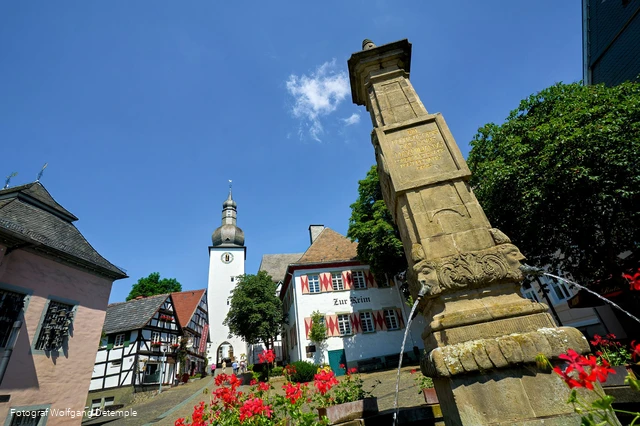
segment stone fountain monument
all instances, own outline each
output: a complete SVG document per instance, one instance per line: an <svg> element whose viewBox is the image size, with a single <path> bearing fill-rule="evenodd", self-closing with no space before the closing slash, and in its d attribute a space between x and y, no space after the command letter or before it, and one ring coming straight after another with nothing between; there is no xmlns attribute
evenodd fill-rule
<svg viewBox="0 0 640 426"><path fill-rule="evenodd" d="M419 310L429 322L423 333L426 355L421 366L423 374L433 377L446 425L556 425L579 424L579 418L567 402L568 388L557 374L536 369L535 359L539 353L553 361L570 347L581 354L589 351L587 340L577 328L557 327L547 311L547 306L522 297L518 289L523 278L520 268L524 256L505 234L490 225L468 182L471 174L442 115L428 113L409 80L412 44L403 40L380 46L365 39L362 51L352 55L348 62L353 103L366 106L374 127L371 135L384 199L399 229L409 267L409 284L414 298L420 298Z"/></svg>

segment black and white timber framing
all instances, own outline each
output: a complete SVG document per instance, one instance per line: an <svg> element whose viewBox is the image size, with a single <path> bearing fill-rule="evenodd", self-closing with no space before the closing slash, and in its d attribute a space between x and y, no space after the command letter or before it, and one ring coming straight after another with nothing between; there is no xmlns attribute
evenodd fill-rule
<svg viewBox="0 0 640 426"><path fill-rule="evenodd" d="M158 295L111 305L107 309L104 331L105 335L100 344L96 359L89 391L96 391L127 386L141 386L159 384L162 379L162 384L173 384L177 369L176 353L178 348L182 331L175 312L171 295ZM166 357L165 361L161 362L162 355Z"/></svg>

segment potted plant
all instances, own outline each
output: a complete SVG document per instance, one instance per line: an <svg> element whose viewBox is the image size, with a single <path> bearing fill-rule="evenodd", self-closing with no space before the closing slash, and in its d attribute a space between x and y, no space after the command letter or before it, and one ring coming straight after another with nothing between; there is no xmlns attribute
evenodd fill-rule
<svg viewBox="0 0 640 426"><path fill-rule="evenodd" d="M439 403L437 395L434 386L432 378L425 376L422 373L415 375L414 380L418 386L419 390L419 393L423 393L425 401L428 405L433 405ZM411 370L411 374L416 374L417 370Z"/></svg>
<svg viewBox="0 0 640 426"><path fill-rule="evenodd" d="M620 343L614 334L610 333L602 337L596 333L590 343L594 348L597 361L599 365L605 365L612 368L616 374L609 376L606 381L602 383L602 387L613 386L623 386L627 372L631 370L630 365L632 358L633 351Z"/></svg>
<svg viewBox="0 0 640 426"><path fill-rule="evenodd" d="M152 341L151 343L151 347L154 348L160 347L162 344L162 342L160 341Z"/></svg>
<svg viewBox="0 0 640 426"><path fill-rule="evenodd" d="M362 419L378 413L377 398L372 396L373 389L368 391L363 388L363 381L355 368L347 369L343 363L340 368L346 370L346 375L339 381L329 367L320 368L314 378L314 385L318 392L313 396L318 404L318 413L320 420L326 418L330 424L336 424L358 419Z"/></svg>

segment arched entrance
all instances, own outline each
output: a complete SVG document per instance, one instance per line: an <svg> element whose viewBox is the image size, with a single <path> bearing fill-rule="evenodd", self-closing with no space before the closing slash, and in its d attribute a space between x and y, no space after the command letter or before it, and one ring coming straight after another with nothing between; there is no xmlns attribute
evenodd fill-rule
<svg viewBox="0 0 640 426"><path fill-rule="evenodd" d="M233 361L234 355L233 346L229 342L225 341L218 347L216 361L217 365L221 365L224 360L229 364Z"/></svg>

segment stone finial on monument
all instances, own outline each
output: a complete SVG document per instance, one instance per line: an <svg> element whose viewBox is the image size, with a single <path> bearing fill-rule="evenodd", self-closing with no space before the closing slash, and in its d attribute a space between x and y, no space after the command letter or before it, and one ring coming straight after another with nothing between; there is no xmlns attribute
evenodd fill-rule
<svg viewBox="0 0 640 426"><path fill-rule="evenodd" d="M541 353L553 361L570 347L579 353L589 352L588 342L579 330L567 327L557 327L544 304L534 302L520 296L519 285L523 278L519 263L525 258L505 234L491 226L468 183L471 173L442 115L428 113L410 82L411 45L406 39L379 46L365 39L362 51L352 55L348 62L353 103L366 106L373 124L372 139L384 199L399 229L409 266L408 273L410 289L414 297L420 299L419 311L430 321L423 333L426 355L421 366L424 373L433 377L446 425L543 424L561 425L576 422L573 406L566 404L567 388L556 374L535 370L535 357Z"/></svg>

